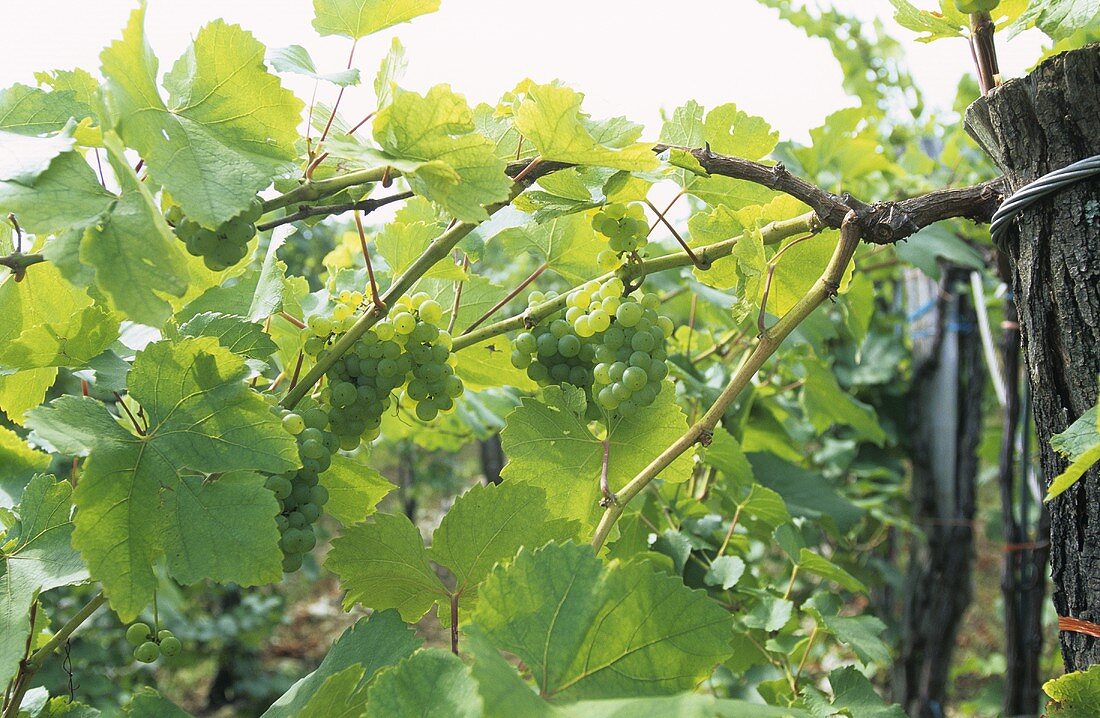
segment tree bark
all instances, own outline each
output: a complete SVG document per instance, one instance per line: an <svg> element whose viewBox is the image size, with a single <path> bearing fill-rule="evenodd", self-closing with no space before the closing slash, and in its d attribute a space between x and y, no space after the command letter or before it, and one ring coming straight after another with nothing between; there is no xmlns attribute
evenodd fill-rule
<svg viewBox="0 0 1100 718"><path fill-rule="evenodd" d="M895 674L895 697L913 718L941 718L944 714L952 654L959 628L972 596L973 530L977 481L977 447L981 432L982 396L986 378L975 312L969 293L968 270L947 269L940 285L915 271L906 281L913 324L914 381L910 395L912 423L910 429L913 459L911 493L913 520L922 532L911 540L902 621L902 652Z"/></svg>
<svg viewBox="0 0 1100 718"><path fill-rule="evenodd" d="M1048 481L1063 471L1067 461L1050 448L1049 440L1096 403L1100 358L1100 179L1093 178L1070 185L1021 212L1007 244L1014 291L1020 318L1023 349L1032 396L1042 471ZM1025 78L1012 80L975 102L967 112L965 127L1002 170L1011 190L1078 160L1100 153L1100 44L1050 57ZM1093 468L1071 489L1051 503L1051 555L1054 604L1059 615L1100 623L1100 471ZM1060 641L1066 670L1080 670L1100 660L1100 640L1076 632L1061 632Z"/></svg>

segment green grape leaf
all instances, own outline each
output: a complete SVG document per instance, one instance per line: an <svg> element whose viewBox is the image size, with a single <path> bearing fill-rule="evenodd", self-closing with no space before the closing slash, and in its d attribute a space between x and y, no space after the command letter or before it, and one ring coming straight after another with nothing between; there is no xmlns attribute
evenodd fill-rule
<svg viewBox="0 0 1100 718"><path fill-rule="evenodd" d="M1100 462L1100 440L1089 449L1075 458L1071 464L1060 474L1051 481L1044 500L1049 501L1063 493L1070 488L1094 465Z"/></svg>
<svg viewBox="0 0 1100 718"><path fill-rule="evenodd" d="M758 481L781 496L791 514L834 525L842 532L846 532L856 525L865 512L838 492L823 476L787 462L769 453L748 453L748 457Z"/></svg>
<svg viewBox="0 0 1100 718"><path fill-rule="evenodd" d="M150 687L144 686L136 690L125 708L125 715L137 718L192 718L190 714L185 711Z"/></svg>
<svg viewBox="0 0 1100 718"><path fill-rule="evenodd" d="M106 133L104 137L112 165L121 185L122 194L109 213L86 230L80 244L80 260L95 270L95 285L111 299L111 304L131 319L152 326L160 326L171 313L173 304L162 296L182 297L187 289L188 277L186 254L165 221L148 187L140 180L126 161L123 148L114 133Z"/></svg>
<svg viewBox="0 0 1100 718"><path fill-rule="evenodd" d="M555 700L567 700L668 694L690 689L711 673L714 666L730 655L727 637L731 630L730 615L701 592L686 588L679 578L655 571L644 563L604 564L589 546L553 543L533 551L524 548L507 567L497 567L484 582L473 620L492 644L519 657L534 677L541 695Z"/></svg>
<svg viewBox="0 0 1100 718"><path fill-rule="evenodd" d="M864 664L890 665L892 658L890 647L881 639L887 630L886 625L875 616L865 615L848 617L822 615L820 621L826 630L838 640L851 648Z"/></svg>
<svg viewBox="0 0 1100 718"><path fill-rule="evenodd" d="M717 427L712 434L711 441L702 454L702 460L722 473L736 486L751 485L753 480L752 467L744 453L739 442L727 431L721 427Z"/></svg>
<svg viewBox="0 0 1100 718"><path fill-rule="evenodd" d="M72 118L79 121L91 115L90 109L86 102L88 98L78 96L75 92L62 90L51 92L21 84L17 84L0 91L0 129L25 135L35 136L58 131L65 127Z"/></svg>
<svg viewBox="0 0 1100 718"><path fill-rule="evenodd" d="M760 117L749 115L730 102L711 109L707 114L702 130L702 138L714 152L752 160L763 158L774 150L779 138L779 133L775 131Z"/></svg>
<svg viewBox="0 0 1100 718"><path fill-rule="evenodd" d="M358 39L395 25L409 21L419 16L437 11L440 5L440 0L314 0L313 4L315 15L312 25L320 35L338 35L354 39Z"/></svg>
<svg viewBox="0 0 1100 718"><path fill-rule="evenodd" d="M519 408L507 417L501 436L504 452L509 460L502 472L503 478L539 486L546 491L550 516L580 521L584 527L594 527L603 510L599 505L601 496L599 485L603 460L603 442L590 432L587 421L569 408L561 391L544 393L547 402L526 397ZM675 401L671 387L665 387L652 406L638 415L617 421L610 430L608 480L613 492L619 490L666 447L678 439L688 429L685 415ZM692 452L686 452L660 474L666 482L677 483L687 480L691 472Z"/></svg>
<svg viewBox="0 0 1100 718"><path fill-rule="evenodd" d="M749 519L759 522L772 529L789 522L791 518L783 499L777 492L760 484L752 484L746 497L737 504L737 510Z"/></svg>
<svg viewBox="0 0 1100 718"><path fill-rule="evenodd" d="M365 671L361 665L353 665L325 679L318 689L298 713L298 718L359 718L364 715L366 704L366 686L361 684Z"/></svg>
<svg viewBox="0 0 1100 718"><path fill-rule="evenodd" d="M0 128L0 181L9 181L28 186L33 186L38 177L46 171L54 159L62 154L72 151L75 141L71 133L65 131L47 136L32 136L6 131Z"/></svg>
<svg viewBox="0 0 1100 718"><path fill-rule="evenodd" d="M775 267L770 290L767 309L773 314L779 316L784 314L806 295L825 269L835 250L839 237L837 232L827 231L794 244L794 240L784 243L789 249L781 248L782 254L777 261L773 259ZM839 291L845 293L855 267L850 263L841 278Z"/></svg>
<svg viewBox="0 0 1100 718"><path fill-rule="evenodd" d="M833 713L845 710L850 715L862 718L905 718L905 712L899 705L886 703L876 692L871 682L853 666L833 670L829 675L829 681L834 697L831 705Z"/></svg>
<svg viewBox="0 0 1100 718"><path fill-rule="evenodd" d="M40 593L54 588L76 584L87 579L87 573L79 556L70 546L72 523L71 486L48 475L38 475L27 485L17 510L18 521L0 536L0 683L7 684L23 656L30 630L30 606Z"/></svg>
<svg viewBox="0 0 1100 718"><path fill-rule="evenodd" d="M46 393L55 382L58 372L57 367L46 367L21 371L6 376L0 375L0 408L14 423L23 424L26 411L42 403Z"/></svg>
<svg viewBox="0 0 1100 718"><path fill-rule="evenodd" d="M5 318L0 328L0 372L56 366L81 367L105 350L119 335L119 322L104 307L94 304L86 292L64 280L56 267L46 262L28 268L22 282L7 281L0 285L0 314Z"/></svg>
<svg viewBox="0 0 1100 718"><path fill-rule="evenodd" d="M457 355L456 373L464 382L468 390L476 390L505 386L513 387L521 391L532 391L538 387L527 375L525 371L517 369L511 364L510 355L511 349L507 337L494 337L464 348Z"/></svg>
<svg viewBox="0 0 1100 718"><path fill-rule="evenodd" d="M719 586L724 589L730 589L739 581L746 567L744 562L740 557L726 556L719 556L713 560L704 577L705 584L713 586Z"/></svg>
<svg viewBox="0 0 1100 718"><path fill-rule="evenodd" d="M320 475L320 482L328 491L329 499L325 506L325 511L346 526L362 521L374 512L378 503L397 487L388 481L374 468L360 463L357 459L339 454L333 454L330 467Z"/></svg>
<svg viewBox="0 0 1100 718"><path fill-rule="evenodd" d="M392 103L394 88L404 75L407 65L404 48L397 37L393 37L389 51L384 58L374 79L374 88L376 96L376 109L380 109Z"/></svg>
<svg viewBox="0 0 1100 718"><path fill-rule="evenodd" d="M985 265L983 256L945 225L938 223L924 228L906 241L894 244L894 250L899 260L915 266L931 278L938 280L941 275L941 260L946 260L949 264L981 270Z"/></svg>
<svg viewBox="0 0 1100 718"><path fill-rule="evenodd" d="M936 11L922 10L916 7L908 0L889 0L895 10L894 18L902 27L920 33L916 39L920 42L929 42L943 38L962 37L968 22L965 15L957 10L953 0L944 0Z"/></svg>
<svg viewBox="0 0 1100 718"><path fill-rule="evenodd" d="M1010 38L1028 28L1033 26L1038 28L1053 40L1061 40L1069 37L1082 28L1093 27L1100 18L1100 3L1096 0L1032 0L1024 11L1007 30Z"/></svg>
<svg viewBox="0 0 1100 718"><path fill-rule="evenodd" d="M583 95L569 88L554 84L528 86L524 97L515 109L514 120L516 129L537 148L541 159L583 165L606 167L629 171L643 171L655 169L659 163L650 146L644 143L632 143L620 148L599 143L597 138L606 132L607 127L592 122L590 117L580 111Z"/></svg>
<svg viewBox="0 0 1100 718"><path fill-rule="evenodd" d="M193 317L178 328L180 335L193 337L208 336L217 338L219 344L234 353L251 359L266 360L277 350L277 346L259 323L252 322L243 317L215 312L204 312Z"/></svg>
<svg viewBox="0 0 1100 718"><path fill-rule="evenodd" d="M291 45L286 47L269 50L267 56L267 63L277 72L297 74L329 82L341 87L357 85L360 80L359 69L353 68L326 73L319 72L312 58L306 49L300 45Z"/></svg>
<svg viewBox="0 0 1100 718"><path fill-rule="evenodd" d="M9 508L15 505L24 488L33 475L46 469L50 462L48 455L29 446L18 434L6 427L0 425L0 509Z"/></svg>
<svg viewBox="0 0 1100 718"><path fill-rule="evenodd" d="M450 570L457 580L453 593L463 597L463 605L471 605L477 586L495 565L512 559L521 547L537 547L554 540L565 540L577 535L578 528L573 522L548 518L545 491L529 484L504 482L498 485L476 485L457 498L434 533L428 557Z"/></svg>
<svg viewBox="0 0 1100 718"><path fill-rule="evenodd" d="M248 373L244 359L219 346L215 338L205 337L152 343L137 355L129 378L130 396L142 406L149 425L143 436L129 433L97 401L65 395L28 414L28 424L66 455L90 454L74 497L77 508L73 545L81 552L93 577L101 581L112 606L124 621L133 620L152 599L156 583L151 564L166 552L169 573L185 583L207 578L250 585L279 579L282 575L275 517L279 507L273 495L262 489L263 477L253 471L281 473L299 466L296 444L263 399L244 384ZM228 473L218 478L204 478L193 473Z"/></svg>
<svg viewBox="0 0 1100 718"><path fill-rule="evenodd" d="M396 664L413 653L422 644L411 628L403 623L396 611L373 612L369 617L360 619L339 637L316 670L297 682L264 713L261 718L297 718L327 680L354 667L361 667L362 671L358 687L371 680L379 670Z"/></svg>
<svg viewBox="0 0 1100 718"><path fill-rule="evenodd" d="M1094 665L1083 671L1072 672L1046 682L1043 686L1043 690L1051 699L1047 707L1049 716L1061 718L1086 718L1096 715L1100 708L1100 665Z"/></svg>
<svg viewBox="0 0 1100 718"><path fill-rule="evenodd" d="M456 718L482 718L482 704L477 685L468 667L454 654L438 649L423 649L378 675L368 690L365 716L372 718L419 718L423 716L445 716Z"/></svg>
<svg viewBox="0 0 1100 718"><path fill-rule="evenodd" d="M782 629L790 620L793 613L794 605L792 601L767 593L762 593L749 612L742 615L741 619L745 626L770 632Z"/></svg>
<svg viewBox="0 0 1100 718"><path fill-rule="evenodd" d="M381 166L388 164L400 169L414 192L430 199L461 221L477 222L489 218L484 206L508 199L513 182L505 173L505 162L495 156L492 141L476 133L472 114L464 98L452 91L448 85L436 85L424 96L394 87L391 102L379 111L373 122L373 136L385 152L378 153L377 164Z"/></svg>
<svg viewBox="0 0 1100 718"><path fill-rule="evenodd" d="M704 140L704 107L695 101L691 99L682 106L675 108L670 116L665 116L659 136L662 143L689 148L698 148L703 146Z"/></svg>
<svg viewBox="0 0 1100 718"><path fill-rule="evenodd" d="M472 658L471 671L477 683L479 692L484 705L484 718L511 718L518 715L527 718L552 718L558 714L554 706L542 700L532 688L492 645L476 625L465 625L461 642L462 652Z"/></svg>
<svg viewBox="0 0 1100 718"><path fill-rule="evenodd" d="M344 604L347 609L358 602L375 610L397 609L405 621L416 622L439 600L448 600L448 592L430 565L420 532L405 515L378 513L366 522L349 527L332 544L325 566L340 578L340 586L345 592Z"/></svg>
<svg viewBox="0 0 1100 718"><path fill-rule="evenodd" d="M850 591L857 592L867 592L865 585L841 567L806 548L802 548L796 562L799 568L836 583Z"/></svg>
<svg viewBox="0 0 1100 718"><path fill-rule="evenodd" d="M444 231L437 221L425 221L417 219L403 209L398 213L393 221L387 223L374 238L374 245L379 253L386 261L393 276L398 276L422 256L429 245ZM424 276L428 278L454 280L461 280L467 277L460 266L449 260L445 260L435 264Z"/></svg>
<svg viewBox="0 0 1100 718"><path fill-rule="evenodd" d="M215 227L245 210L254 197L297 158L295 146L303 103L281 85L277 77L268 73L263 65L264 47L248 32L219 20L206 25L163 80L170 97L165 102L156 83L158 64L145 38L143 6L134 11L122 38L103 51L101 59L112 123L128 146L140 152L152 179L169 191L188 217L205 226Z"/></svg>
<svg viewBox="0 0 1100 718"><path fill-rule="evenodd" d="M501 248L510 256L529 254L542 261L546 268L555 272L572 284L583 283L597 272L596 256L608 246L598 238L588 218L580 214L571 214L540 223L535 222L503 230L490 241L500 244Z"/></svg>
<svg viewBox="0 0 1100 718"><path fill-rule="evenodd" d="M857 435L880 446L885 442L886 436L878 421L874 408L861 402L840 388L834 375L822 362L816 360L803 363L806 374L806 381L801 394L802 404L811 423L817 431L822 432L838 424L850 427Z"/></svg>
<svg viewBox="0 0 1100 718"><path fill-rule="evenodd" d="M117 198L101 186L92 168L79 153L74 151L62 153L51 162L49 168L37 178L32 186L13 181L0 181L0 212L14 214L25 231L42 235L58 233L87 226L110 209Z"/></svg>
<svg viewBox="0 0 1100 718"><path fill-rule="evenodd" d="M1076 483L1092 466L1100 461L1100 405L1085 412L1064 431L1051 437L1051 447L1071 461L1066 470L1052 480L1044 500L1049 501L1064 492Z"/></svg>

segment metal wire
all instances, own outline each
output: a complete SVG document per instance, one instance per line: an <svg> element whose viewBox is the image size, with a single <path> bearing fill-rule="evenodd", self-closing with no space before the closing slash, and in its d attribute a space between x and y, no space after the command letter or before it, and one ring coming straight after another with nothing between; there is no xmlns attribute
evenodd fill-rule
<svg viewBox="0 0 1100 718"><path fill-rule="evenodd" d="M1024 186L1013 194L997 209L992 218L990 227L991 237L999 249L1006 251L1005 234L1015 216L1034 203L1066 186L1090 177L1100 174L1100 155L1094 155L1048 173Z"/></svg>

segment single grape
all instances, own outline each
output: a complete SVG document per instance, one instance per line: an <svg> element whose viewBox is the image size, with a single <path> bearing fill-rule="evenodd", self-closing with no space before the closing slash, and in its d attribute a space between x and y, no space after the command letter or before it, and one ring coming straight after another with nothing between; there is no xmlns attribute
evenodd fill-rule
<svg viewBox="0 0 1100 718"><path fill-rule="evenodd" d="M284 430L293 435L298 435L306 428L306 424L303 418L300 414L290 413L283 417L282 424Z"/></svg>
<svg viewBox="0 0 1100 718"><path fill-rule="evenodd" d="M146 623L139 622L133 624L127 628L126 635L127 642L136 647L141 645L148 640L151 635L150 627Z"/></svg>
<svg viewBox="0 0 1100 718"><path fill-rule="evenodd" d="M161 640L159 649L162 654L167 657L172 657L178 654L182 647L181 643L178 638L170 634Z"/></svg>
<svg viewBox="0 0 1100 718"><path fill-rule="evenodd" d="M133 655L136 660L143 663L152 663L159 657L160 651L156 643L147 640L136 648Z"/></svg>

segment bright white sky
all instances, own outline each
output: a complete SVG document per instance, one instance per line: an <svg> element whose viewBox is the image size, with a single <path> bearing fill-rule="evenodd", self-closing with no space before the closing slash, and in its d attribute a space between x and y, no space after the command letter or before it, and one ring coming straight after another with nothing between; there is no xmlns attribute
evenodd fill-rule
<svg viewBox="0 0 1100 718"><path fill-rule="evenodd" d="M801 139L829 113L852 103L842 90L840 72L824 41L809 39L751 0L445 0L440 11L367 38L359 43L355 61L367 80L366 87L353 89L345 96L341 113L354 122L374 107L370 81L394 34L405 44L410 67L402 86L422 91L440 81L449 83L471 102L493 101L526 75L542 82L557 78L586 93L585 108L597 118L622 114L647 125L646 137L656 138L662 110L694 98L707 107L733 101L743 110L763 116L786 138ZM77 67L96 71L100 49L120 35L134 0L46 0L38 4L0 0L0 88L18 82L33 84L33 71ZM312 2L304 0L148 0L147 32L165 72L205 21L219 16L248 28L270 48L299 43L307 48L322 71L343 69L351 40L318 36L311 26ZM887 21L909 50L909 65L932 106L950 106L959 75L972 69L969 51L963 40L922 44L911 40L914 35ZM1041 39L1032 31L1000 47L1002 69L1008 77L1022 74L1038 55ZM890 16L887 0L835 0L837 6L860 17ZM310 97L314 81L299 77L286 81L305 101ZM331 104L337 90L323 85L318 98Z"/></svg>

